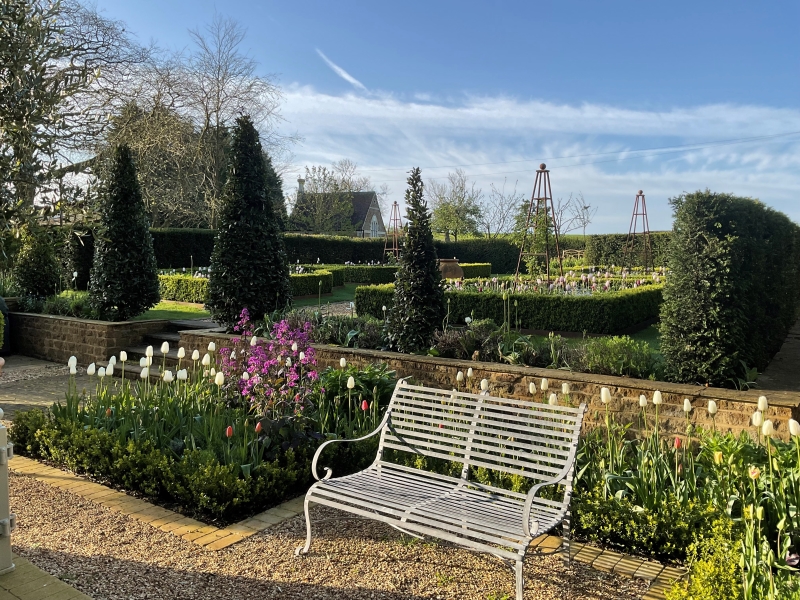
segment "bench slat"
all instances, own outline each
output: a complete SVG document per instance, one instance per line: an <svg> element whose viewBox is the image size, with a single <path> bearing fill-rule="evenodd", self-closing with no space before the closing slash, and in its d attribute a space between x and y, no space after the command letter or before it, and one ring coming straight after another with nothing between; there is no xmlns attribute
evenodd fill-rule
<svg viewBox="0 0 800 600"><path fill-rule="evenodd" d="M443 397L451 398L454 394L458 399L463 399L465 403L472 403L476 404L484 402L488 398L495 401L499 401L510 406L515 405L523 406L527 408L534 407L539 407L545 411L568 413L578 416L582 414L582 409L579 407L573 407L565 405L560 405L552 406L546 403L533 400L525 400L517 398L501 398L466 392L439 390L411 385L404 381L402 387L398 386L397 391L397 397L413 396L428 399L428 401Z"/></svg>

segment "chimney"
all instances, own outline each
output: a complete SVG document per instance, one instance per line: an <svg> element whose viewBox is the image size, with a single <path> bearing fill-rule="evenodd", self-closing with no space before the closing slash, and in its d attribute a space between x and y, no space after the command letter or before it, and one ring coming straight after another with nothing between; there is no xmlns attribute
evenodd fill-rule
<svg viewBox="0 0 800 600"><path fill-rule="evenodd" d="M297 183L298 181L298 195L303 194L304 192L304 186L305 180L301 178L298 178Z"/></svg>

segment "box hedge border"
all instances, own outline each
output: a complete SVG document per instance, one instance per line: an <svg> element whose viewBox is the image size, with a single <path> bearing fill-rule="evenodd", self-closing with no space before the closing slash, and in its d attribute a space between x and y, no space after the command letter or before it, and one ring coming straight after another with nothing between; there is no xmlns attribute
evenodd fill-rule
<svg viewBox="0 0 800 600"><path fill-rule="evenodd" d="M645 287L590 295L536 294L510 294L512 326L519 317L521 327L527 329L553 331L582 332L597 334L616 334L635 326L655 319L658 315L662 300L663 285L654 285ZM475 319L491 319L500 325L504 319L504 303L501 292L446 291L445 295L449 308L449 320L450 324L463 323L466 316ZM355 293L356 310L359 315L383 318L383 306L391 307L395 291L392 283L386 285L357 287Z"/></svg>
<svg viewBox="0 0 800 600"><path fill-rule="evenodd" d="M183 275L159 275L159 288L162 300L197 303L205 303L208 291L208 279ZM316 270L311 273L291 274L290 278L293 297L312 296L331 293L333 286L333 274L326 270Z"/></svg>

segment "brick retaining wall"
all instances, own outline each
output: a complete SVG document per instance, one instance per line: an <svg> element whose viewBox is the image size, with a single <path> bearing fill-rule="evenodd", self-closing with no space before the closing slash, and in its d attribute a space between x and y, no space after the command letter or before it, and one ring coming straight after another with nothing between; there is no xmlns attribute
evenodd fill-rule
<svg viewBox="0 0 800 600"><path fill-rule="evenodd" d="M571 399L576 403L587 402L589 407L586 420L588 427L604 422L605 407L600 400L600 388L609 387L613 398L608 407L619 423L632 423L634 431L640 427L639 394L645 394L650 402L654 390L661 390L664 402L659 411L660 428L668 435L684 435L686 431L686 418L682 410L684 398L689 398L694 409L691 413L691 423L710 429L715 426L706 409L709 400L716 400L718 407L715 423L717 429L737 434L746 430L755 433L749 422L761 392L754 390L743 392L732 390L546 369L414 355L322 345L314 345L319 367L338 366L341 357L345 357L348 363L359 366L384 362L401 377L412 376L416 381L432 386L447 389L456 387L456 372L474 368L473 387L477 387L482 378L489 380L492 395L530 399L529 383L534 382L538 388L543 377L549 380L550 391L556 391L561 396L561 383L568 382L571 388ZM770 408L765 418L773 419L777 436L788 438L788 418L800 419L800 392L767 392ZM192 350L205 348L213 340L219 348L224 347L230 335L195 330L181 332L181 344L187 348L187 355ZM654 405L648 403L648 417L652 423ZM537 390L536 398L542 400L543 394Z"/></svg>
<svg viewBox="0 0 800 600"><path fill-rule="evenodd" d="M158 320L120 322L108 322L52 315L12 312L10 316L10 332L12 349L15 353L56 362L66 363L70 356L76 356L79 364L86 365L92 362L102 361L119 352L141 344L144 336L148 334L163 331L168 321Z"/></svg>

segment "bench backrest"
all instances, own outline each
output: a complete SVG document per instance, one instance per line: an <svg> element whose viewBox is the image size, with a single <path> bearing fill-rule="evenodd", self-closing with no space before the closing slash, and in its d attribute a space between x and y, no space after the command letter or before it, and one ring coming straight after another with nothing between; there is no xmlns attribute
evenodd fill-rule
<svg viewBox="0 0 800 600"><path fill-rule="evenodd" d="M518 475L538 481L550 480L572 463L586 407L552 406L546 403L485 395L448 391L412 385L402 380L398 383L388 409L389 418L381 436L381 449L388 448Z"/></svg>

